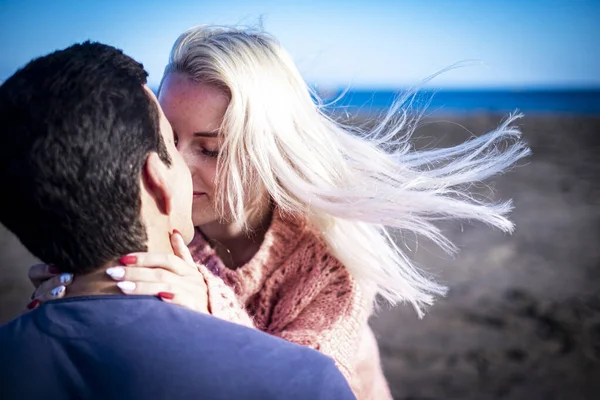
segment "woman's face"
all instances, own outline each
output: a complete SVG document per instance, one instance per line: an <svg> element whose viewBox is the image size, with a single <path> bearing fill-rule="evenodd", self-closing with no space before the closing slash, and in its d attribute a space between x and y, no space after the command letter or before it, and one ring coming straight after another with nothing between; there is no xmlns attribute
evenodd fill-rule
<svg viewBox="0 0 600 400"><path fill-rule="evenodd" d="M215 181L217 160L219 152L219 143L218 132L224 117L229 101L228 96L213 86L193 82L184 75L173 73L164 78L158 101L173 129L176 146L191 172L193 183L193 199L192 218L195 226L203 225L217 220L217 214L214 207Z"/></svg>

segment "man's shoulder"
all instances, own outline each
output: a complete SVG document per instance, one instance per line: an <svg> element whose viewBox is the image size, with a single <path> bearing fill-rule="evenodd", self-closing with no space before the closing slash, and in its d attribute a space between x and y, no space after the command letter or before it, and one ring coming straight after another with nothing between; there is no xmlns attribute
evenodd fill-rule
<svg viewBox="0 0 600 400"><path fill-rule="evenodd" d="M12 336L16 332L22 331L35 323L32 312L28 312L12 319L0 325L0 339L6 338ZM0 340L0 342L5 343L5 340Z"/></svg>

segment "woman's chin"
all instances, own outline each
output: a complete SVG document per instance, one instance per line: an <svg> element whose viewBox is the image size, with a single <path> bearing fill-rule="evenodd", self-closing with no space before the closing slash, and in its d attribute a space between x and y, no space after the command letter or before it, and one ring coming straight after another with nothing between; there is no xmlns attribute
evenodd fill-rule
<svg viewBox="0 0 600 400"><path fill-rule="evenodd" d="M217 222L217 217L213 214L215 213L197 212L193 212L192 217L193 225L196 227L211 223L212 222Z"/></svg>

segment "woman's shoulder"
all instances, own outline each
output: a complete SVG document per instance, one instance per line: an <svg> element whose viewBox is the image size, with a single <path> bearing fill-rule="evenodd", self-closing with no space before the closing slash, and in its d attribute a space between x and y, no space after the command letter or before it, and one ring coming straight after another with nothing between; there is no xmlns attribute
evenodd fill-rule
<svg viewBox="0 0 600 400"><path fill-rule="evenodd" d="M273 217L272 224L269 230L270 238L277 247L285 247L292 251L289 254L297 256L311 256L329 257L329 251L328 247L317 228L309 221L307 217L299 214L295 214L287 213L276 208Z"/></svg>

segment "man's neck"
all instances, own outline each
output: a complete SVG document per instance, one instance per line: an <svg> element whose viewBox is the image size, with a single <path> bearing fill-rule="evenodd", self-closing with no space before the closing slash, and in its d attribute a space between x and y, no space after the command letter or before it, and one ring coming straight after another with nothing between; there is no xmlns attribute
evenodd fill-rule
<svg viewBox="0 0 600 400"><path fill-rule="evenodd" d="M65 297L74 297L92 295L123 294L117 286L117 282L110 278L106 273L107 266L86 274L76 275L75 276L72 283L68 287L65 293ZM119 263L117 262L112 265L119 265Z"/></svg>
<svg viewBox="0 0 600 400"><path fill-rule="evenodd" d="M111 279L106 273L106 268L101 268L84 275L75 275L72 282L65 293L65 297L91 296L105 294L122 294L122 293L117 286L117 282Z"/></svg>

